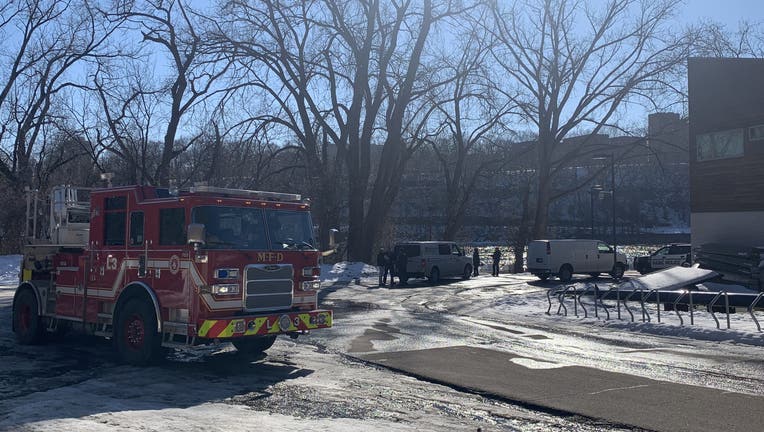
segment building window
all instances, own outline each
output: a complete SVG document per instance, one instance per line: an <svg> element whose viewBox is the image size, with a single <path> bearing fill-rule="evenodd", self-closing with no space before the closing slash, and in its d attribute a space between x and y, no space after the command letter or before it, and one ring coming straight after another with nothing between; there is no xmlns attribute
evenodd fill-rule
<svg viewBox="0 0 764 432"><path fill-rule="evenodd" d="M160 210L160 226L159 245L184 245L186 242L185 208L173 208L171 209L164 209Z"/></svg>
<svg viewBox="0 0 764 432"><path fill-rule="evenodd" d="M730 130L713 132L696 136L696 160L701 161L730 158L739 157L743 155L744 129L734 129Z"/></svg>
<svg viewBox="0 0 764 432"><path fill-rule="evenodd" d="M764 140L764 125L757 125L749 128L749 140L752 141L757 141Z"/></svg>

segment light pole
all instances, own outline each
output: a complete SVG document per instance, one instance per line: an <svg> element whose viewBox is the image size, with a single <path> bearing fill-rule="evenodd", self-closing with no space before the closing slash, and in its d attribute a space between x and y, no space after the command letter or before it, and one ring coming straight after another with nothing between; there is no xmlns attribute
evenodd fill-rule
<svg viewBox="0 0 764 432"><path fill-rule="evenodd" d="M616 242L616 207L615 200L616 196L615 191L615 164L614 153L610 153L608 157L607 155L601 156L596 156L591 159L596 160L605 161L609 156L611 168L611 191L612 209L612 233L613 255L613 260L614 270L617 263Z"/></svg>
<svg viewBox="0 0 764 432"><path fill-rule="evenodd" d="M593 185L590 189L590 209L591 231L591 238L595 240L595 225L594 206L595 196L599 197L604 188L600 185Z"/></svg>

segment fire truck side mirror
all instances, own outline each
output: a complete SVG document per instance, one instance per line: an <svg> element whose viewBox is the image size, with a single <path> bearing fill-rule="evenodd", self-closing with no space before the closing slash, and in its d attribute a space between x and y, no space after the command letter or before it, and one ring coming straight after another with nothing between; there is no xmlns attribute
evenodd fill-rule
<svg viewBox="0 0 764 432"><path fill-rule="evenodd" d="M187 240L188 244L199 245L204 245L206 236L204 224L193 223L188 225L187 230Z"/></svg>
<svg viewBox="0 0 764 432"><path fill-rule="evenodd" d="M336 249L337 245L337 241L336 236L339 231L336 229L330 229L329 232L329 248L333 250L334 249Z"/></svg>
<svg viewBox="0 0 764 432"><path fill-rule="evenodd" d="M337 248L337 241L336 237L339 231L336 229L329 229L329 243L328 245L329 249L325 251L322 251L321 255L325 257L331 255L335 253Z"/></svg>

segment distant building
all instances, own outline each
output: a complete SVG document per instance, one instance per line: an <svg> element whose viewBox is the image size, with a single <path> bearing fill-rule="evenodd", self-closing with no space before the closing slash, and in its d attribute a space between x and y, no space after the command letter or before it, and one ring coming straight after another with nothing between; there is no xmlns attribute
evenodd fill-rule
<svg viewBox="0 0 764 432"><path fill-rule="evenodd" d="M689 131L686 117L682 119L678 113L662 112L648 115L648 135L646 141L646 145L648 149L647 155L651 161L657 158L662 164L683 163L687 163L689 154L688 149L689 138L688 135Z"/></svg>
<svg viewBox="0 0 764 432"><path fill-rule="evenodd" d="M615 154L617 194L616 204L617 234L621 241L662 243L669 241L688 242L689 213L688 122L677 113L656 113L649 116L647 136L610 136L604 133L567 137L555 150L555 157L567 160L555 181L556 191L584 184L577 190L555 201L550 208L548 231L551 237L609 237L611 228L611 197L605 194L595 195L589 190L595 183L608 190L611 186L609 161L594 160L593 156ZM505 142L505 148L511 162L500 171L491 173L475 186L462 229L456 240L489 243L508 242L516 232L522 216L524 188L535 189L536 141ZM446 208L443 171L431 149L423 148L413 156L404 173L401 187L390 214L394 230L389 236L398 240L419 240L438 239L444 228ZM596 178L586 181L596 172L600 172Z"/></svg>
<svg viewBox="0 0 764 432"><path fill-rule="evenodd" d="M764 59L723 59L691 58L689 62L688 75L690 135L690 174L692 247L708 243L724 243L743 247L764 246Z"/></svg>

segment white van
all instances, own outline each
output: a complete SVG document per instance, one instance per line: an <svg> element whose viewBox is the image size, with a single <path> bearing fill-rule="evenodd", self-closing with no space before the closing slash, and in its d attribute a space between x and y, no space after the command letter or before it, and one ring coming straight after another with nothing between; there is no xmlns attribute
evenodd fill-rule
<svg viewBox="0 0 764 432"><path fill-rule="evenodd" d="M436 285L440 283L441 278L461 277L463 279L469 279L472 274L472 257L465 255L462 249L453 242L445 241L412 241L399 243L394 246L394 251L399 254L401 250L406 250L407 260L407 277L412 278L428 278L431 283Z"/></svg>
<svg viewBox="0 0 764 432"><path fill-rule="evenodd" d="M529 243L527 257L527 271L537 276L540 280L545 280L552 276L558 276L563 283L569 282L574 274L586 274L595 277L602 273L609 273L614 279L621 279L627 267L625 254L618 253L615 265L613 257L614 251L610 245L598 240L570 239L561 239L559 240L534 240Z"/></svg>

